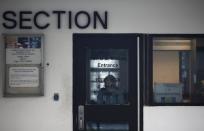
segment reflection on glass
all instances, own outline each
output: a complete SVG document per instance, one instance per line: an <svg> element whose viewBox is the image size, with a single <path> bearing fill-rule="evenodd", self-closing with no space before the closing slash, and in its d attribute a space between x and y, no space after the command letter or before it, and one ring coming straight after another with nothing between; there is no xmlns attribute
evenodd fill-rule
<svg viewBox="0 0 204 131"><path fill-rule="evenodd" d="M190 93L191 82L190 78L191 78L190 76L191 72L190 74L191 68L191 64L189 63L191 58L191 52L189 51L180 51L180 63L179 67L180 71L179 77L180 75L180 81L183 85L183 91L182 89L183 95L183 99L188 99L190 96L189 91Z"/></svg>
<svg viewBox="0 0 204 131"><path fill-rule="evenodd" d="M88 85L87 92L87 103L90 104L111 105L115 105L128 104L128 100L127 96L128 90L128 54L127 50L117 49L119 50L113 49L102 50L96 49L98 50L89 50L88 52L88 56L87 63L88 67L87 70L89 71L87 78L90 78L86 81L89 81L87 87Z"/></svg>
<svg viewBox="0 0 204 131"><path fill-rule="evenodd" d="M102 123L92 122L88 122L86 126L87 130L88 131L129 131L129 125L125 123Z"/></svg>
<svg viewBox="0 0 204 131"><path fill-rule="evenodd" d="M192 68L191 70L192 58L192 46L191 48L192 43L191 40L181 40L161 39L155 39L153 43L153 90L154 102L159 103L176 103L189 102L189 94L191 91L191 81L192 77L191 74Z"/></svg>
<svg viewBox="0 0 204 131"><path fill-rule="evenodd" d="M192 38L188 39L176 38L163 38L154 38L153 43L153 90L154 102L159 103L195 103L204 104L204 59L203 61L204 55L204 38L200 37L201 38Z"/></svg>
<svg viewBox="0 0 204 131"><path fill-rule="evenodd" d="M196 85L193 97L193 102L196 103L204 103L204 59L203 61L204 57L204 38L198 38L196 41L196 76L195 74L196 78Z"/></svg>

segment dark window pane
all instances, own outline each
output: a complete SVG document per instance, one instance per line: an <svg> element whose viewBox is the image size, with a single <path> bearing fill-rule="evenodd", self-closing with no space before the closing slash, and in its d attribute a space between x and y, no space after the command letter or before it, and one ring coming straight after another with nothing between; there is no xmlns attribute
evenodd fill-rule
<svg viewBox="0 0 204 131"><path fill-rule="evenodd" d="M196 63L196 71L194 75L195 89L194 87L193 102L196 103L204 103L204 38L199 38L197 39L196 40L196 59L195 57Z"/></svg>
<svg viewBox="0 0 204 131"><path fill-rule="evenodd" d="M92 122L88 122L86 126L87 130L88 131L129 131L129 125L125 123L102 123Z"/></svg>

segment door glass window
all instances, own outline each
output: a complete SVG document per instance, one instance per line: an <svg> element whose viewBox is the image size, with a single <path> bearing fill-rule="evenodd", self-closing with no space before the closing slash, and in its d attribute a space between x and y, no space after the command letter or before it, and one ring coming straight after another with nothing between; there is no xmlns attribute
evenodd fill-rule
<svg viewBox="0 0 204 131"><path fill-rule="evenodd" d="M87 131L129 131L129 125L126 123L103 123L97 122L99 123L95 122L87 122L87 127L86 125Z"/></svg>
<svg viewBox="0 0 204 131"><path fill-rule="evenodd" d="M87 52L88 55L87 60L87 79L87 104L91 104L110 105L119 105L128 104L128 95L127 97L128 91L128 50L124 49L89 49Z"/></svg>

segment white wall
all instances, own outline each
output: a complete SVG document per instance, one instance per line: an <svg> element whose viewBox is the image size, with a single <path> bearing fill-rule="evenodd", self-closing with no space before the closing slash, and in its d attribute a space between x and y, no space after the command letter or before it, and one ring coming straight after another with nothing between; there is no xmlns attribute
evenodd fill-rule
<svg viewBox="0 0 204 131"><path fill-rule="evenodd" d="M1 90L0 103L0 131L72 131L72 50L72 32L89 33L101 32L106 33L188 33L204 33L204 18L203 14L204 1L168 0L0 0L0 13L6 10L13 10L17 11L22 10L31 10L36 11L43 10L50 11L59 9L60 10L70 10L74 11L83 10L91 11L95 10L102 11L107 10L109 13L109 25L108 30L94 30L91 28L84 30L74 29L70 30L65 28L60 30L53 26L45 30L39 30L35 29L27 31L28 30L6 30L0 24L0 33L41 33L45 34L45 62L49 62L50 66L45 69L45 97L29 98L3 98ZM144 131L203 131L204 127L204 107L144 107ZM52 100L54 91L60 93L60 99L57 103ZM52 19L51 23L55 23L56 19ZM1 51L1 60L2 62L2 49ZM1 46L2 44L2 37L1 39ZM2 22L1 17L0 22Z"/></svg>

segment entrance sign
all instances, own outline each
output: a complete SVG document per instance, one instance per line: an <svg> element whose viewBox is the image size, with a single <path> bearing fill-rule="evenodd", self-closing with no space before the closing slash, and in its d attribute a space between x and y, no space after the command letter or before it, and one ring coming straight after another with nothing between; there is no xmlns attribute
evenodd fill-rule
<svg viewBox="0 0 204 131"><path fill-rule="evenodd" d="M14 35L6 35L4 36L4 40L5 68L5 85L4 96L35 96L43 95L43 84L42 86L43 80L43 36L38 34L34 35L24 35L18 34L20 35L16 35L12 34Z"/></svg>
<svg viewBox="0 0 204 131"><path fill-rule="evenodd" d="M91 60L90 63L91 68L115 68L113 69L117 68L120 68L119 64L119 60L115 60L107 59L109 60L104 60L98 59L100 60Z"/></svg>

